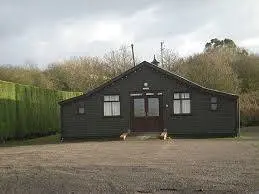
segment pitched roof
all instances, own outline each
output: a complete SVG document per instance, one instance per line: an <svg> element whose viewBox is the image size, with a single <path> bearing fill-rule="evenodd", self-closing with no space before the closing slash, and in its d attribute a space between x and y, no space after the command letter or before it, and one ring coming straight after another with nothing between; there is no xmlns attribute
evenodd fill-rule
<svg viewBox="0 0 259 194"><path fill-rule="evenodd" d="M120 79L132 73L136 70L144 66L147 66L156 70L173 78L185 83L193 87L201 90L208 93L220 95L236 99L238 98L238 95L233 94L220 91L212 89L207 88L202 86L183 77L174 73L168 71L152 64L146 61L144 61L142 62L134 67L133 67L121 74L110 80L88 92L79 96L74 97L66 100L60 101L59 104L64 104L75 100L84 98L89 96L101 90Z"/></svg>

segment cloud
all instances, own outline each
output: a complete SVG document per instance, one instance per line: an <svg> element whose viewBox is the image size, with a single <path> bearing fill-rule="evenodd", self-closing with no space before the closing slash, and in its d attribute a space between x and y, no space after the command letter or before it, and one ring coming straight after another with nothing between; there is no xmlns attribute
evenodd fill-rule
<svg viewBox="0 0 259 194"><path fill-rule="evenodd" d="M256 37L248 38L241 41L240 40L240 44L239 45L244 48L248 48L249 51L253 53L259 53L259 36Z"/></svg>
<svg viewBox="0 0 259 194"><path fill-rule="evenodd" d="M259 2L255 0L241 1L243 0L215 1L209 0L205 1L201 0L191 1L165 0L159 1L151 0L142 0L122 1L118 0L102 1L79 0L73 1L59 0L53 1L47 0L43 1L23 0L25 1L3 0L0 4L0 64L6 63L17 64L21 64L30 61L46 66L46 64L62 59L77 55L101 56L112 49L118 48L122 44L131 45L129 44L134 43L137 56L143 60L152 60L153 54L159 52L160 41L164 41L166 48L171 48L183 56L187 56L193 53L201 52L206 42L213 38L232 38L238 45L246 47L254 52L259 52L259 44L258 39L259 27L258 23L259 13Z"/></svg>
<svg viewBox="0 0 259 194"><path fill-rule="evenodd" d="M240 44L241 46L245 47L249 47L258 46L259 44L259 36L257 37L249 38L241 41Z"/></svg>

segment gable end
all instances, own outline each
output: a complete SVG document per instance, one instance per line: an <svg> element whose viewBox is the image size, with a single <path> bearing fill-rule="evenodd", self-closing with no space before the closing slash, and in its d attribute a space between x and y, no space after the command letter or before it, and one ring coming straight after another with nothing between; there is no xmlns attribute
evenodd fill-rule
<svg viewBox="0 0 259 194"><path fill-rule="evenodd" d="M132 68L128 70L116 77L108 81L92 90L86 93L79 96L62 101L59 102L60 105L68 103L74 101L84 98L85 98L100 91L123 78L124 77L136 71L137 70L141 69L141 67L146 66L155 70L161 73L188 85L191 87L195 88L207 93L212 94L219 95L234 99L237 99L238 97L237 95L219 91L217 90L210 89L202 86L183 77L176 74L163 69L150 63L146 61L143 61L143 62Z"/></svg>

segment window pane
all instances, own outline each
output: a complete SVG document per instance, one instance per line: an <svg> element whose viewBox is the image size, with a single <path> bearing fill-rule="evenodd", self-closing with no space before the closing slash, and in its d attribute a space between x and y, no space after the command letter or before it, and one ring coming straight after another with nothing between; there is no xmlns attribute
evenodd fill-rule
<svg viewBox="0 0 259 194"><path fill-rule="evenodd" d="M159 99L157 98L148 98L148 116L159 116Z"/></svg>
<svg viewBox="0 0 259 194"><path fill-rule="evenodd" d="M180 114L181 113L180 110L180 100L174 100L174 114Z"/></svg>
<svg viewBox="0 0 259 194"><path fill-rule="evenodd" d="M174 99L179 99L180 98L180 94L178 93L174 93Z"/></svg>
<svg viewBox="0 0 259 194"><path fill-rule="evenodd" d="M112 95L114 96L110 96L110 101L119 101L119 96L117 95Z"/></svg>
<svg viewBox="0 0 259 194"><path fill-rule="evenodd" d="M78 112L80 114L84 114L85 112L85 111L84 107L79 107Z"/></svg>
<svg viewBox="0 0 259 194"><path fill-rule="evenodd" d="M189 93L181 93L181 99L189 99L190 96Z"/></svg>
<svg viewBox="0 0 259 194"><path fill-rule="evenodd" d="M134 99L134 116L137 117L142 117L146 115L145 112L145 106L144 99L142 98L138 98L140 99Z"/></svg>
<svg viewBox="0 0 259 194"><path fill-rule="evenodd" d="M104 96L104 101L110 101L110 96Z"/></svg>
<svg viewBox="0 0 259 194"><path fill-rule="evenodd" d="M211 97L211 103L217 103L217 97Z"/></svg>
<svg viewBox="0 0 259 194"><path fill-rule="evenodd" d="M189 113L190 113L190 100L182 100L182 113L186 113L184 114Z"/></svg>
<svg viewBox="0 0 259 194"><path fill-rule="evenodd" d="M189 93L184 93L184 98L189 99L190 97Z"/></svg>
<svg viewBox="0 0 259 194"><path fill-rule="evenodd" d="M119 101L119 95L111 95L109 96L104 96L104 101Z"/></svg>
<svg viewBox="0 0 259 194"><path fill-rule="evenodd" d="M217 104L211 104L211 110L217 110Z"/></svg>
<svg viewBox="0 0 259 194"><path fill-rule="evenodd" d="M112 102L112 115L115 116L119 116L120 114L120 102Z"/></svg>
<svg viewBox="0 0 259 194"><path fill-rule="evenodd" d="M104 116L112 116L111 103L112 102L104 102Z"/></svg>

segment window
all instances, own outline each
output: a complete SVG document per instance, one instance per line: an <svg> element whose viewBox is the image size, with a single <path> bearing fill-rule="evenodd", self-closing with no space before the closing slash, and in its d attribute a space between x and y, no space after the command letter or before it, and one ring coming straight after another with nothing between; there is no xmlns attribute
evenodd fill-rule
<svg viewBox="0 0 259 194"><path fill-rule="evenodd" d="M146 116L145 107L145 103L144 98L137 98L135 99L134 100L134 116L137 117L142 117Z"/></svg>
<svg viewBox="0 0 259 194"><path fill-rule="evenodd" d="M134 107L134 117L158 117L159 115L159 98L151 97L152 98L148 97L150 98L135 98L133 103Z"/></svg>
<svg viewBox="0 0 259 194"><path fill-rule="evenodd" d="M218 107L217 102L217 97L211 97L211 110L217 110Z"/></svg>
<svg viewBox="0 0 259 194"><path fill-rule="evenodd" d="M119 116L120 114L120 106L119 95L111 95L109 96L104 96L104 116Z"/></svg>
<svg viewBox="0 0 259 194"><path fill-rule="evenodd" d="M191 112L191 110L190 105L191 107L190 100L190 94L188 93L174 93L174 105L173 103L174 110L174 114L190 114Z"/></svg>
<svg viewBox="0 0 259 194"><path fill-rule="evenodd" d="M147 116L159 116L159 98L148 98L148 109Z"/></svg>
<svg viewBox="0 0 259 194"><path fill-rule="evenodd" d="M84 103L78 103L77 106L77 114L84 114L85 112L85 107Z"/></svg>

